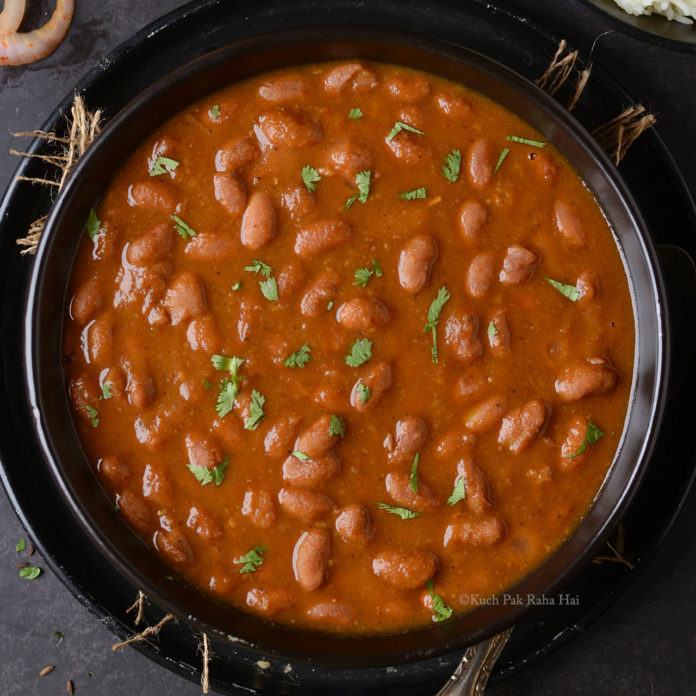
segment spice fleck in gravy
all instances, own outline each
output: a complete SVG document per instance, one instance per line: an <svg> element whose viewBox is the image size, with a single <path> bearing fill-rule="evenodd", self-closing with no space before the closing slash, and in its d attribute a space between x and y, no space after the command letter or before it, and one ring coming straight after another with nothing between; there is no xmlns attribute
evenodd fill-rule
<svg viewBox="0 0 696 696"><path fill-rule="evenodd" d="M267 74L227 87L173 116L126 160L89 218L72 274L63 350L73 358L65 367L76 424L89 460L124 521L178 574L206 594L284 624L344 634L372 634L418 627L468 610L472 599L500 593L542 563L576 527L602 484L622 433L633 367L634 322L628 285L619 252L600 208L572 168L544 137L507 110L462 86L411 69L365 62L312 64Z"/></svg>

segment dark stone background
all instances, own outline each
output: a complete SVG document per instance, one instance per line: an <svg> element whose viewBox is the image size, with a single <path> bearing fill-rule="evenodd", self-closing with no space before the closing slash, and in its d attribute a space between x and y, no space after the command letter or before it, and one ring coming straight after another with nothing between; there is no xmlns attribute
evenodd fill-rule
<svg viewBox="0 0 696 696"><path fill-rule="evenodd" d="M692 495L663 547L628 593L580 637L527 670L490 689L492 696L528 695L543 696L557 695L669 696L696 694L696 600L696 495ZM110 648L115 639L47 569L38 580L28 581L17 577L15 543L25 535L5 495L0 495L0 691L4 696L64 694L67 679L74 680L76 693L110 696L134 696L166 693L198 695L200 688L158 666L130 648L113 654ZM24 68L0 68L0 192L6 187L18 162L6 152L17 144L9 132L38 128L74 83L102 57L137 30L183 3L179 0L78 0L73 24L65 42L50 58ZM610 70L632 97L658 114L658 129L686 177L692 192L696 190L696 51L682 52L657 47L616 32L598 41L593 60ZM595 37L608 29L606 24L577 0L511 0L587 52ZM47 16L49 2L32 2L27 24L35 27ZM38 672L48 664L56 665L52 673L40 679ZM3 233L19 236L19 231L4 229ZM59 645L54 630L65 635ZM31 560L46 568L36 555Z"/></svg>

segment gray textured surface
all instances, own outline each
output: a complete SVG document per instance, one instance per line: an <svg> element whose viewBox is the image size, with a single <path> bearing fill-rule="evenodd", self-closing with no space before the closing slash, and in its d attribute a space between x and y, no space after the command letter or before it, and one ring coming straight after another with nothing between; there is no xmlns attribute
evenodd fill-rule
<svg viewBox="0 0 696 696"><path fill-rule="evenodd" d="M696 496L692 495L670 538L634 587L584 635L528 670L491 689L492 696L510 696L522 694L580 696L591 694L626 696L666 696L696 693L696 667L694 660L696 613ZM4 696L65 693L66 680L74 680L76 693L108 695L200 694L200 688L160 668L130 648L113 654L109 647L116 639L72 597L49 571L33 582L18 578L15 566L19 559L13 547L24 534L5 496L0 496L0 691ZM17 163L5 153L16 144L9 132L39 127L66 92L98 59L150 21L184 3L174 0L120 0L110 3L78 0L73 25L64 44L50 58L26 68L0 68L0 190L4 190ZM595 51L595 61L609 67L628 92L659 115L660 131L688 179L692 191L696 190L696 129L696 56L652 47L614 33L600 39ZM579 3L554 0L514 0L514 4L533 12L562 35L581 35L580 46L587 49L606 28ZM46 665L56 665L52 673L40 679L38 672ZM56 630L65 635L60 645L52 634ZM36 8L29 19L38 21L41 14ZM31 560L46 567L36 555Z"/></svg>

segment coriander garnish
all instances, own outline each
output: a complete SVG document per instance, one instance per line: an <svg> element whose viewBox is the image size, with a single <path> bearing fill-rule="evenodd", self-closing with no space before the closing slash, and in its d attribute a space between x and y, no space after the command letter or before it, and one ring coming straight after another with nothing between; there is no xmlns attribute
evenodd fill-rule
<svg viewBox="0 0 696 696"><path fill-rule="evenodd" d="M419 187L419 188L404 192L399 193L398 197L403 200L409 200L426 199L426 187Z"/></svg>
<svg viewBox="0 0 696 696"><path fill-rule="evenodd" d="M311 459L311 457L303 452L299 451L300 450L296 450L292 452L292 456L293 456L301 461L307 461Z"/></svg>
<svg viewBox="0 0 696 696"><path fill-rule="evenodd" d="M461 152L457 149L453 149L445 158L442 168L442 172L447 180L453 183L458 179L461 167Z"/></svg>
<svg viewBox="0 0 696 696"><path fill-rule="evenodd" d="M438 595L434 593L434 584L432 578L426 582L426 587L428 588L432 602L432 610L435 621L442 621L448 619L452 616L453 610L445 604L444 600Z"/></svg>
<svg viewBox="0 0 696 696"><path fill-rule="evenodd" d="M206 379L206 380L203 381L203 385L206 390L207 390L213 387L210 381Z"/></svg>
<svg viewBox="0 0 696 696"><path fill-rule="evenodd" d="M99 396L100 400L106 400L112 398L112 388L110 383L105 380L102 384L102 393L100 397Z"/></svg>
<svg viewBox="0 0 696 696"><path fill-rule="evenodd" d="M330 420L329 435L339 435L342 439L345 435L345 424L342 418L332 414Z"/></svg>
<svg viewBox="0 0 696 696"><path fill-rule="evenodd" d="M410 477L410 488L414 494L418 494L418 467L420 455L420 451L416 453L413 462Z"/></svg>
<svg viewBox="0 0 696 696"><path fill-rule="evenodd" d="M327 303L326 307L326 311L330 311L334 305L334 304L333 300L331 300Z"/></svg>
<svg viewBox="0 0 696 696"><path fill-rule="evenodd" d="M358 193L348 199L344 208L348 210L356 199L362 203L366 203L370 192L371 180L371 170L364 170L356 174L355 177L356 184L358 188Z"/></svg>
<svg viewBox="0 0 696 696"><path fill-rule="evenodd" d="M26 548L26 540L22 537L17 543L15 548L16 552L22 552L27 549Z"/></svg>
<svg viewBox="0 0 696 696"><path fill-rule="evenodd" d="M359 382L356 388L357 393L362 403L365 404L371 397L371 392L370 388L363 383Z"/></svg>
<svg viewBox="0 0 696 696"><path fill-rule="evenodd" d="M546 276L545 280L564 296L573 302L576 302L580 297L580 292L575 285L565 284L550 278Z"/></svg>
<svg viewBox="0 0 696 696"><path fill-rule="evenodd" d="M542 148L546 146L546 143L541 141L534 140L512 135L514 136L506 136L507 140L535 147Z"/></svg>
<svg viewBox="0 0 696 696"><path fill-rule="evenodd" d="M491 321L487 329L487 335L491 338L495 337L499 332L495 325L494 325L493 321Z"/></svg>
<svg viewBox="0 0 696 696"><path fill-rule="evenodd" d="M588 445L592 445L606 435L596 424L590 421L587 426L583 443L577 451L567 456L566 458L573 458L581 454L586 451Z"/></svg>
<svg viewBox="0 0 696 696"><path fill-rule="evenodd" d="M372 269L365 267L357 269L354 273L355 280L353 284L360 287L365 287L372 276L379 277L383 277L383 272L377 259L372 259Z"/></svg>
<svg viewBox="0 0 696 696"><path fill-rule="evenodd" d="M275 278L271 277L264 281L259 281L259 285L262 293L267 300L271 301L278 301L278 293L277 282Z"/></svg>
<svg viewBox="0 0 696 696"><path fill-rule="evenodd" d="M504 148L501 152L500 156L494 169L494 174L496 173L509 153L509 148Z"/></svg>
<svg viewBox="0 0 696 696"><path fill-rule="evenodd" d="M318 171L309 165L304 165L301 171L301 178L309 192L314 192L316 189L316 184L322 178Z"/></svg>
<svg viewBox="0 0 696 696"><path fill-rule="evenodd" d="M186 223L182 219L176 215L171 215L173 222L174 220L175 228L176 232L187 242L190 238L196 236L196 232Z"/></svg>
<svg viewBox="0 0 696 696"><path fill-rule="evenodd" d="M225 378L219 387L220 392L217 397L216 408L219 418L223 417L233 410L234 404L239 392L239 382L247 378L243 376L238 375L238 371L245 360L235 356L229 357L214 354L211 358L212 365L218 370L231 372L231 377Z"/></svg>
<svg viewBox="0 0 696 696"><path fill-rule="evenodd" d="M97 217L95 209L91 209L86 223L86 229L90 240L94 241L96 236L102 229L100 226L101 222Z"/></svg>
<svg viewBox="0 0 696 696"><path fill-rule="evenodd" d="M263 554L267 549L263 546L258 546L253 548L246 554L238 559L234 559L234 564L243 564L243 566L240 570L240 574L255 572L264 562Z"/></svg>
<svg viewBox="0 0 696 696"><path fill-rule="evenodd" d="M150 177L174 172L179 165L179 162L173 159L159 155L156 159L149 173Z"/></svg>
<svg viewBox="0 0 696 696"><path fill-rule="evenodd" d="M237 291L242 287L242 283L243 282L239 281L237 282L231 286L231 290L236 291Z"/></svg>
<svg viewBox="0 0 696 696"><path fill-rule="evenodd" d="M452 506L466 498L466 480L465 476L461 476L457 481L455 485L452 493L449 497L447 501L448 505Z"/></svg>
<svg viewBox="0 0 696 696"><path fill-rule="evenodd" d="M402 122L396 121L392 129L386 139L388 141L390 141L397 135L402 131L406 131L414 133L419 134L425 135L425 132L407 124Z"/></svg>
<svg viewBox="0 0 696 696"><path fill-rule="evenodd" d="M360 120L363 116L364 115L362 111L359 107L355 107L350 109L350 111L348 115L349 118L356 120L360 123Z"/></svg>
<svg viewBox="0 0 696 696"><path fill-rule="evenodd" d="M285 359L284 364L286 367L293 368L304 368L306 364L312 360L311 353L311 349L307 343L305 343L295 352L291 354Z"/></svg>
<svg viewBox="0 0 696 696"><path fill-rule="evenodd" d="M254 259L251 265L244 267L245 271L256 273L268 278L271 276L273 269L267 264L257 259Z"/></svg>
<svg viewBox="0 0 696 696"><path fill-rule="evenodd" d="M60 644L63 640L64 637L62 633L58 631L53 631L52 635L57 639L57 641L56 645L60 645Z"/></svg>
<svg viewBox="0 0 696 696"><path fill-rule="evenodd" d="M227 455L223 461L223 462L211 469L204 466L196 465L190 463L186 466L193 474L198 482L203 486L214 482L216 486L220 486L224 479L229 462L229 458Z"/></svg>
<svg viewBox="0 0 696 696"><path fill-rule="evenodd" d="M357 367L368 361L372 355L372 342L368 339L359 339L352 344L350 354L345 356L345 363L352 367Z"/></svg>
<svg viewBox="0 0 696 696"><path fill-rule="evenodd" d="M19 571L19 576L26 579L31 580L35 579L42 573L41 568L34 566L24 566Z"/></svg>
<svg viewBox="0 0 696 696"><path fill-rule="evenodd" d="M378 502L378 508L384 510L389 513L394 514L398 516L403 520L412 519L418 517L421 513L404 508L391 506L387 504L382 502Z"/></svg>
<svg viewBox="0 0 696 696"><path fill-rule="evenodd" d="M445 304L451 297L449 292L444 285L438 292L436 297L431 304L429 308L427 322L422 332L426 333L432 331L433 345L431 349L432 361L437 364L438 362L438 355L436 329L439 322L440 314Z"/></svg>
<svg viewBox="0 0 696 696"><path fill-rule="evenodd" d="M88 413L92 427L95 428L99 425L100 419L98 416L98 411L93 407L89 405L84 405L83 408Z"/></svg>
<svg viewBox="0 0 696 696"><path fill-rule="evenodd" d="M209 113L212 119L216 120L219 116L220 113L219 104L214 104L209 111Z"/></svg>
<svg viewBox="0 0 696 696"><path fill-rule="evenodd" d="M249 416L245 419L244 429L254 431L265 417L263 407L265 403L265 398L262 393L256 390L252 390Z"/></svg>

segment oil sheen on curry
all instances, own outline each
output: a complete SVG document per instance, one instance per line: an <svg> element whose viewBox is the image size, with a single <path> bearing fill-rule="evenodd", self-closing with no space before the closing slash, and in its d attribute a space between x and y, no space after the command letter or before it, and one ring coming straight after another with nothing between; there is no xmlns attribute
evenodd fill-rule
<svg viewBox="0 0 696 696"><path fill-rule="evenodd" d="M259 76L220 91L171 118L127 159L87 222L71 281L64 343L66 375L77 428L89 459L122 518L180 577L217 599L284 625L348 634L392 632L442 621L511 586L543 562L578 525L603 482L622 433L633 370L634 324L629 288L620 255L602 211L573 169L539 132L485 97L441 78L395 66L350 62L313 64Z"/></svg>

